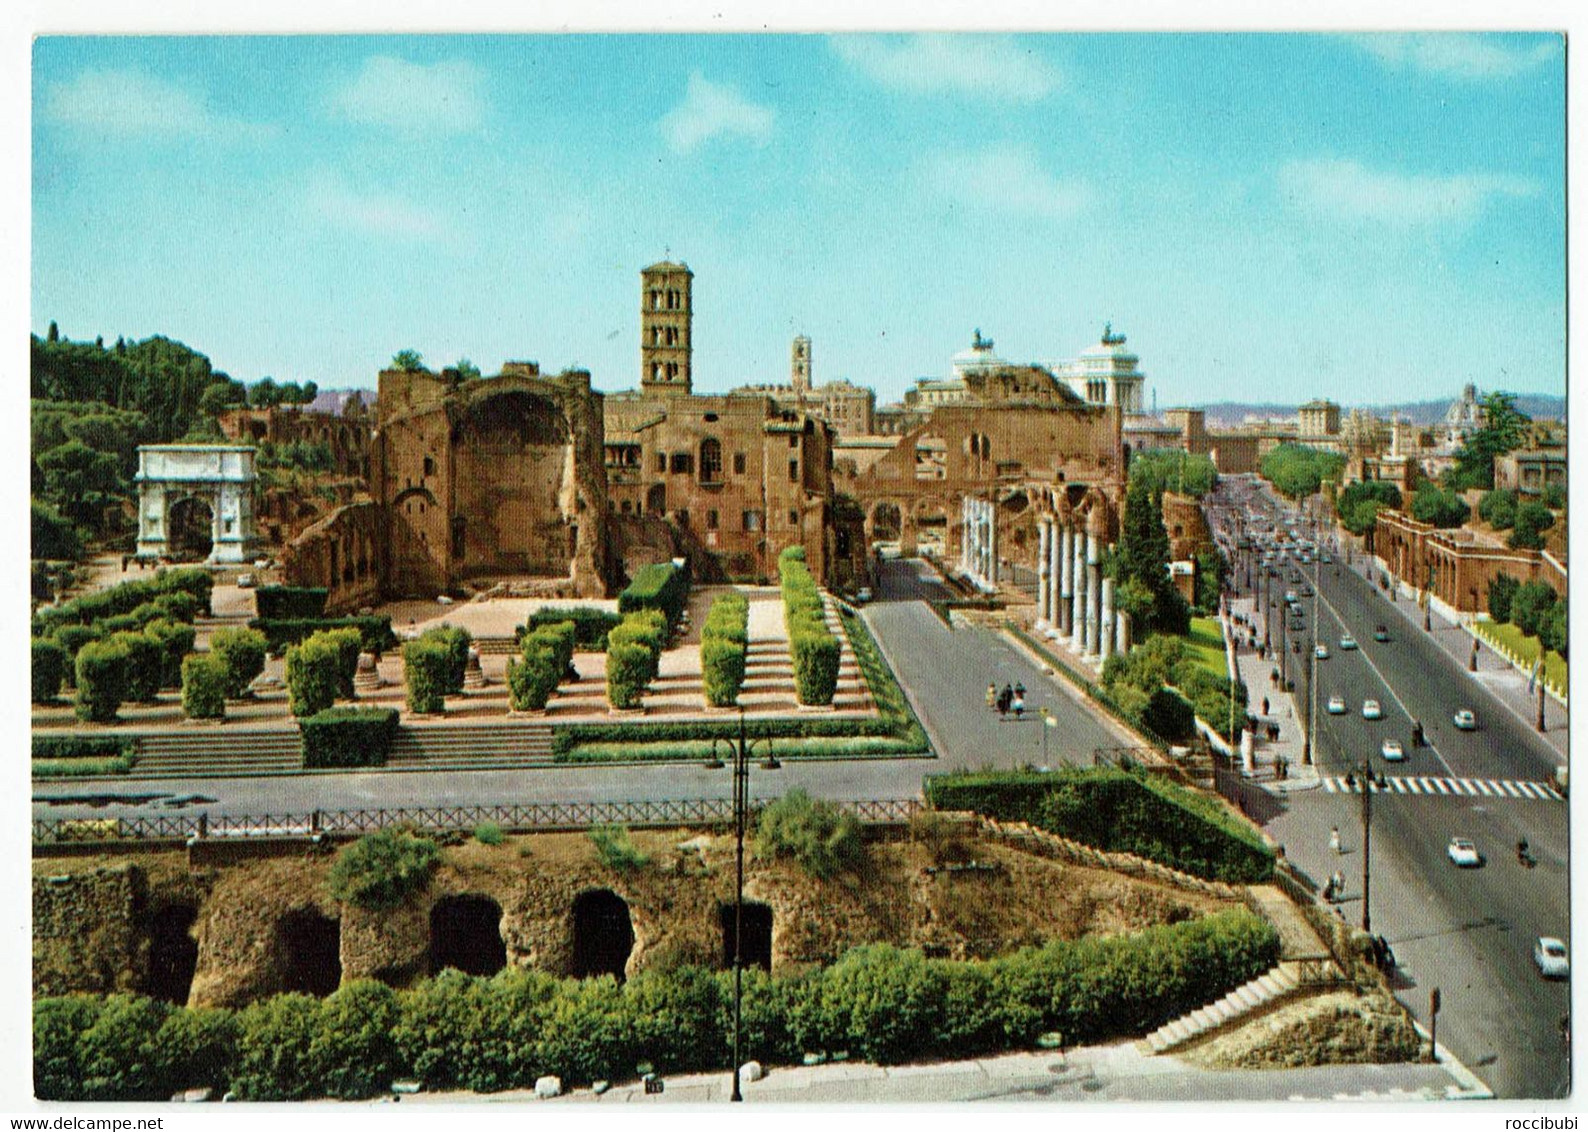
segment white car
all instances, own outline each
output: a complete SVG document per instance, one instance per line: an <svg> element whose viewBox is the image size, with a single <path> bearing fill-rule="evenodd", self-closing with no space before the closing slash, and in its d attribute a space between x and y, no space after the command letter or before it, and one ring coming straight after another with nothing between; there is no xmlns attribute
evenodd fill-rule
<svg viewBox="0 0 1588 1132"><path fill-rule="evenodd" d="M1387 761L1403 761L1405 757L1404 747L1398 739L1385 739L1381 747L1381 755Z"/></svg>
<svg viewBox="0 0 1588 1132"><path fill-rule="evenodd" d="M1343 650L1353 650L1359 648L1356 639L1351 634L1344 634L1339 641L1339 647Z"/></svg>
<svg viewBox="0 0 1588 1132"><path fill-rule="evenodd" d="M1471 710L1462 709L1453 716L1454 725L1459 729L1469 731L1476 730L1477 726L1475 715Z"/></svg>
<svg viewBox="0 0 1588 1132"><path fill-rule="evenodd" d="M1383 715L1380 702L1372 698L1364 701L1362 709L1362 715L1365 720L1381 720Z"/></svg>
<svg viewBox="0 0 1588 1132"><path fill-rule="evenodd" d="M1329 714L1345 714L1347 709L1343 697L1337 696L1331 696L1327 703L1327 710Z"/></svg>
<svg viewBox="0 0 1588 1132"><path fill-rule="evenodd" d="M1330 655L1328 647L1323 644L1318 644L1315 649L1315 657L1318 659L1328 659Z"/></svg>
<svg viewBox="0 0 1588 1132"><path fill-rule="evenodd" d="M256 579L254 574L250 573L243 573L239 575L236 583L239 588L253 588L256 584Z"/></svg>
<svg viewBox="0 0 1588 1132"><path fill-rule="evenodd" d="M1452 863L1459 867L1480 867L1483 863L1483 859L1474 843L1469 839L1461 837L1452 837L1447 847L1447 854Z"/></svg>
<svg viewBox="0 0 1588 1132"><path fill-rule="evenodd" d="M1533 951L1534 960L1541 974L1547 978L1567 978L1569 974L1569 956L1565 943L1556 937L1539 937Z"/></svg>

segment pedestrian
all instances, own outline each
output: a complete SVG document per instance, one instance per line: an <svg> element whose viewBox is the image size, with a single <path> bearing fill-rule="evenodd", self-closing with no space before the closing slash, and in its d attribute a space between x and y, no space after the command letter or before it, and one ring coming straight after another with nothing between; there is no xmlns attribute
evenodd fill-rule
<svg viewBox="0 0 1588 1132"><path fill-rule="evenodd" d="M1016 719L1018 721L1022 718L1025 707L1025 701L1023 695L1017 693L1012 702L1012 709Z"/></svg>
<svg viewBox="0 0 1588 1132"><path fill-rule="evenodd" d="M1330 839L1330 849L1337 854L1342 853L1342 846L1341 839L1338 827L1336 826L1331 828Z"/></svg>
<svg viewBox="0 0 1588 1132"><path fill-rule="evenodd" d="M1336 871L1331 879L1337 899L1343 898L1344 890L1344 878L1342 872Z"/></svg>
<svg viewBox="0 0 1588 1132"><path fill-rule="evenodd" d="M1013 696L1012 690L1006 685L998 697L997 705L1000 717L1006 715L1012 702Z"/></svg>
<svg viewBox="0 0 1588 1132"><path fill-rule="evenodd" d="M1265 716L1269 714L1270 710L1270 702L1268 698L1264 697L1261 702L1261 713Z"/></svg>
<svg viewBox="0 0 1588 1132"><path fill-rule="evenodd" d="M998 692L995 683L989 683L986 694L986 705L989 711L993 710L997 707Z"/></svg>
<svg viewBox="0 0 1588 1132"><path fill-rule="evenodd" d="M1013 691L1015 698L1023 700L1026 693L1026 690L1023 683L1018 682L1014 686Z"/></svg>

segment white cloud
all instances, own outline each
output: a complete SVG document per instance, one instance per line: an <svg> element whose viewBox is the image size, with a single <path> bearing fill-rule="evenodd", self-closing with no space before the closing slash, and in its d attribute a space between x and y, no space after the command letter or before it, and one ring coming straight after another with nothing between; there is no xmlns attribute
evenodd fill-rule
<svg viewBox="0 0 1588 1132"><path fill-rule="evenodd" d="M315 214L337 226L370 236L410 243L430 241L447 235L449 228L443 218L433 210L402 197L387 193L357 191L338 179L322 178L311 183L308 194L308 205Z"/></svg>
<svg viewBox="0 0 1588 1132"><path fill-rule="evenodd" d="M1029 150L1010 147L997 147L984 150L941 155L928 166L928 178L935 189L961 204L980 209L1048 219L1070 219L1086 209L1094 199L1091 189L1083 182L1058 178L1043 169Z"/></svg>
<svg viewBox="0 0 1588 1132"><path fill-rule="evenodd" d="M1533 196L1540 190L1535 183L1517 177L1487 173L1467 173L1448 175L1424 175L1370 169L1353 160L1327 158L1289 162L1278 171L1280 192L1291 202L1307 211L1350 222L1370 222L1399 226L1464 225L1472 222L1485 207L1497 199Z"/></svg>
<svg viewBox="0 0 1588 1132"><path fill-rule="evenodd" d="M1008 36L923 34L911 36L843 35L828 40L838 56L881 85L914 94L941 94L964 95L991 100L1029 103L1041 100L1062 86L1062 76L1049 62Z"/></svg>
<svg viewBox="0 0 1588 1132"><path fill-rule="evenodd" d="M484 117L483 74L474 64L459 60L422 64L385 56L368 58L354 80L335 95L334 104L341 113L355 122L408 132L466 133L477 129Z"/></svg>
<svg viewBox="0 0 1588 1132"><path fill-rule="evenodd" d="M773 128L774 113L771 109L748 101L735 88L710 82L697 72L690 75L683 101L666 113L658 124L668 145L675 153L688 154L707 141L719 136L740 136L761 145L770 137Z"/></svg>
<svg viewBox="0 0 1588 1132"><path fill-rule="evenodd" d="M46 92L43 109L47 118L72 127L150 138L200 138L216 142L258 140L277 133L274 126L243 121L214 113L203 99L176 85L138 70L87 70L69 82L57 83Z"/></svg>
<svg viewBox="0 0 1588 1132"><path fill-rule="evenodd" d="M1534 36L1483 35L1468 33L1420 33L1416 34L1367 34L1352 36L1351 40L1363 50L1391 68L1412 70L1436 76L1466 80L1504 79L1560 59L1560 41L1555 39L1541 41Z"/></svg>

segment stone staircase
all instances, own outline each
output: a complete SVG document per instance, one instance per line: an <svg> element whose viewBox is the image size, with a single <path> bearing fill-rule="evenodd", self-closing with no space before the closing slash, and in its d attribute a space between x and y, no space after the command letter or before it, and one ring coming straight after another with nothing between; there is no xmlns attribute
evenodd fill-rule
<svg viewBox="0 0 1588 1132"><path fill-rule="evenodd" d="M1271 1009L1300 992L1305 986L1292 965L1282 962L1274 968L1212 1003L1173 1020L1153 1032L1136 1044L1143 1054L1154 1055L1170 1052L1231 1025Z"/></svg>
<svg viewBox="0 0 1588 1132"><path fill-rule="evenodd" d="M498 770L548 766L553 762L551 725L543 722L511 720L505 722L485 724L410 724L400 727L389 754L386 770Z"/></svg>
<svg viewBox="0 0 1588 1132"><path fill-rule="evenodd" d="M299 772L302 765L301 740L297 726L289 728L246 730L200 730L143 735L138 738L138 759L126 778L163 778L236 777Z"/></svg>

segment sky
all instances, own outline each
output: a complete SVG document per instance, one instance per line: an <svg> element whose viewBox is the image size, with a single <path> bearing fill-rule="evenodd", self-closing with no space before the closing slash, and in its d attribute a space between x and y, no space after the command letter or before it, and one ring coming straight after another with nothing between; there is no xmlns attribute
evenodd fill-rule
<svg viewBox="0 0 1588 1132"><path fill-rule="evenodd" d="M233 377L369 387L395 351L416 348L433 368L467 357L489 374L508 358L590 369L597 388L616 392L639 382L639 270L668 257L694 270L695 389L787 380L791 337L812 337L815 380L850 379L893 401L920 376L940 377L979 328L1010 362L1058 363L1098 340L1106 321L1128 338L1159 406L1226 401L1379 403L1453 396L1464 382L1525 393L1565 393L1565 86L1562 40L1551 34L1353 34L621 35L262 37L39 37L33 47L31 328L81 339L166 335L188 343Z"/></svg>

